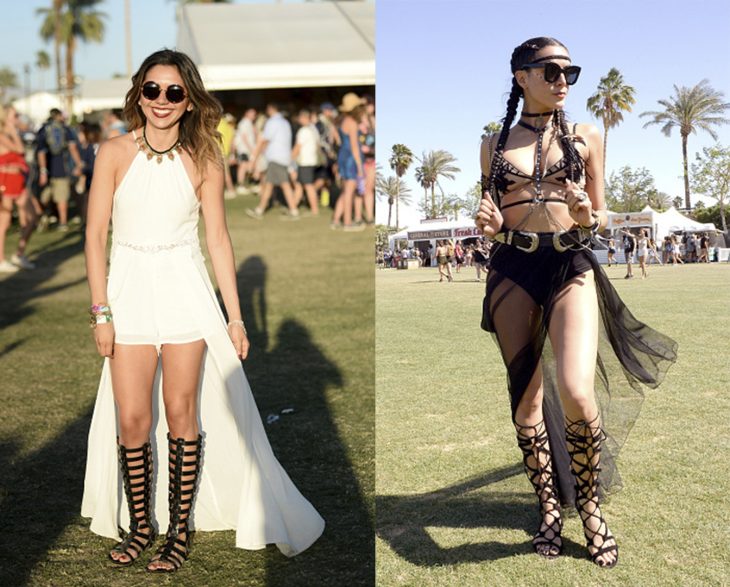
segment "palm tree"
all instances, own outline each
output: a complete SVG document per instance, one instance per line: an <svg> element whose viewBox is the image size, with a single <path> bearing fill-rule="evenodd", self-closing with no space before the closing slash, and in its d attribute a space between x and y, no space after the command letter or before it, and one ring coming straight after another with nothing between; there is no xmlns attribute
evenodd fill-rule
<svg viewBox="0 0 730 587"><path fill-rule="evenodd" d="M45 85L43 72L48 69L49 69L51 64L50 57L46 51L41 50L36 53L36 60L35 67L39 70L40 74L40 81L39 85L41 90L43 90Z"/></svg>
<svg viewBox="0 0 730 587"><path fill-rule="evenodd" d="M392 170L395 171L397 177L401 179L413 161L413 154L408 147L402 144L395 144L392 148L389 164ZM398 195L395 196L396 208L396 226L398 226ZM390 209L389 212L389 218L388 225L390 225ZM401 185L399 181L397 185Z"/></svg>
<svg viewBox="0 0 730 587"><path fill-rule="evenodd" d="M431 191L431 214L432 218L436 212L435 187L438 183L443 200L444 195L438 180L439 178L454 179L456 173L460 172L461 169L452 164L456 162L455 157L447 151L443 150L431 151L427 154L425 154L421 163L421 167L416 170L418 180L425 189L428 187ZM419 169L421 177L419 179Z"/></svg>
<svg viewBox="0 0 730 587"><path fill-rule="evenodd" d="M424 194L423 209L424 215L428 218L432 215L429 211L428 200L428 191L431 185L431 177L430 172L423 163L426 159L426 153L424 152L421 160L422 164L414 169L415 177L420 186L424 189Z"/></svg>
<svg viewBox="0 0 730 587"><path fill-rule="evenodd" d="M608 130L616 126L623 121L622 111L632 112L631 105L636 102L634 97L635 89L624 83L623 77L617 68L611 68L606 76L601 78L597 90L587 101L587 109L596 119L601 119L604 129L604 148L603 173L605 177L607 140Z"/></svg>
<svg viewBox="0 0 730 587"><path fill-rule="evenodd" d="M5 93L8 88L14 88L18 87L17 74L13 70L8 67L0 67L0 105L4 102Z"/></svg>
<svg viewBox="0 0 730 587"><path fill-rule="evenodd" d="M483 128L484 132L481 137L483 141L487 136L497 133L501 131L502 125L501 123L492 121L486 124Z"/></svg>
<svg viewBox="0 0 730 587"><path fill-rule="evenodd" d="M387 198L389 207L388 218L388 226L391 226L392 208L395 203L395 219L396 230L399 226L399 207L400 203L408 205L411 203L410 194L410 189L404 181L399 177L391 176L385 177L381 174L376 175L376 189L377 193Z"/></svg>
<svg viewBox="0 0 730 587"><path fill-rule="evenodd" d="M65 88L67 96L67 108L71 111L73 103L73 91L75 83L74 61L78 38L83 42L101 42L104 35L104 24L102 19L107 15L93 8L104 0L64 0L60 9L60 33L57 27L57 6L58 0L54 0L54 9L38 9L36 13L46 16L40 31L41 36L46 42L52 38L65 44L65 59L66 79ZM59 59L56 66L59 67Z"/></svg>
<svg viewBox="0 0 730 587"><path fill-rule="evenodd" d="M687 148L688 136L692 133L696 133L698 129L706 131L715 141L718 137L712 127L716 125L729 124L729 120L723 116L726 110L730 107L730 103L723 102L724 93L711 88L708 80L704 79L694 87L690 88L684 86L678 87L674 85L675 95L667 99L657 101L665 110L643 112L639 117L653 117L643 128L657 124L663 125L661 131L667 136L671 136L671 129L678 126L682 142L683 167L685 194L685 209L691 209L688 169Z"/></svg>

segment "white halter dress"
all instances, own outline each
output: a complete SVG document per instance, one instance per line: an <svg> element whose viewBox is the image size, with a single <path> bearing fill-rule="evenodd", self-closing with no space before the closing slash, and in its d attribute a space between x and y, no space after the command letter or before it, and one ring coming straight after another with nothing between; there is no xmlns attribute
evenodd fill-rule
<svg viewBox="0 0 730 587"><path fill-rule="evenodd" d="M323 532L324 522L312 505L302 496L274 456L239 359L227 333L226 324L204 264L197 233L200 204L179 155L158 162L139 151L113 197L113 241L107 294L113 314L117 344L150 344L181 343L204 339L206 343L199 392L199 421L203 442L203 459L199 487L191 519L192 530L236 530L236 547L258 550L273 542L286 556L293 556L309 547ZM89 434L85 482L81 514L91 518L91 530L99 535L119 539L119 528L129 529L129 516L116 454L117 416L113 396L109 360L105 359ZM161 390L161 370L158 365L153 394L153 428L151 438L155 471L152 518L163 532L168 524L167 428Z"/></svg>

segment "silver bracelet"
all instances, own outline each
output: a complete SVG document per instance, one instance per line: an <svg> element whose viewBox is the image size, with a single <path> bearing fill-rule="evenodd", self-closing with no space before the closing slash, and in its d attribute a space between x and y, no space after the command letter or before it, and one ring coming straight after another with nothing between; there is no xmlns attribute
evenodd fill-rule
<svg viewBox="0 0 730 587"><path fill-rule="evenodd" d="M239 325L242 329L244 333L244 335L247 335L247 331L244 322L241 320L233 320L228 322L227 326L229 327L232 325Z"/></svg>

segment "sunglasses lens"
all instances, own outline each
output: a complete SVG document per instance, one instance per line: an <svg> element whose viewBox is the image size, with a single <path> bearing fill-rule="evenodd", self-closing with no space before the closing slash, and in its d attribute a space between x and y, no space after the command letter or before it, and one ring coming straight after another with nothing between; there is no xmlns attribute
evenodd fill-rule
<svg viewBox="0 0 730 587"><path fill-rule="evenodd" d="M170 85L166 90L166 96L169 102L176 103L182 102L185 98L185 93L184 89L180 86L176 85Z"/></svg>
<svg viewBox="0 0 730 587"><path fill-rule="evenodd" d="M578 79L581 69L579 66L570 66L565 69L566 81L567 85L572 85L576 83Z"/></svg>
<svg viewBox="0 0 730 587"><path fill-rule="evenodd" d="M150 100L154 100L158 98L161 92L160 88L157 84L150 82L143 84L142 90L142 94L146 99Z"/></svg>
<svg viewBox="0 0 730 587"><path fill-rule="evenodd" d="M560 74L562 70L558 64L550 62L545 64L544 69L544 78L546 82L551 83L555 82Z"/></svg>

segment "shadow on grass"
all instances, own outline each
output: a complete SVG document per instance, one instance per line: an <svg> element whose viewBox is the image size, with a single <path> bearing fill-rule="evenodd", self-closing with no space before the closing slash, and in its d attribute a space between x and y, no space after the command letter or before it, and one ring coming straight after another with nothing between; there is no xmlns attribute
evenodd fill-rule
<svg viewBox="0 0 730 587"><path fill-rule="evenodd" d="M432 492L407 496L380 496L376 498L376 507L378 514L377 533L392 549L398 555L412 564L427 567L491 561L518 555L533 553L531 538L537 527L537 510L534 495L495 492L474 494L470 493L511 477L524 475L523 466L519 464L505 467ZM521 530L529 537L523 544L515 544L492 541L448 547L440 546L429 532L428 528L458 529L463 528L488 528ZM564 549L562 555L585 559L585 547L563 537Z"/></svg>
<svg viewBox="0 0 730 587"><path fill-rule="evenodd" d="M83 485L87 436L93 405L83 414L41 448L18 459L19 445L5 438L0 444L0 460L2 501L0 505L0 516L3 530L0 534L0 585L26 585L34 566L47 559L49 550L66 528L77 520Z"/></svg>
<svg viewBox="0 0 730 587"><path fill-rule="evenodd" d="M361 489L363 483L356 474L327 397L328 389L345 387L341 369L318 346L305 326L294 319L285 319L279 326L271 350L266 298L267 266L260 257L251 257L239 266L238 281L242 309L252 347L244 367L264 423L268 415L280 417L266 426L267 435L278 459L296 485L326 520L324 535L309 550L289 560L271 546L266 551L266 586L316 585L321 586L374 585L374 526ZM345 418L372 417L374 408L369 415L346 413ZM292 413L281 414L291 408Z"/></svg>
<svg viewBox="0 0 730 587"><path fill-rule="evenodd" d="M63 237L44 246L36 256L35 261L37 269L27 271L21 270L9 276L1 281L0 294L0 329L7 327L20 322L34 312L31 301L69 288L85 281L85 276L61 285L43 288L40 286L57 275L59 266L67 260L83 251L83 238L78 238L78 233L67 233Z"/></svg>

